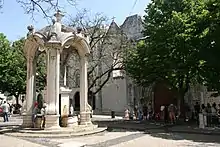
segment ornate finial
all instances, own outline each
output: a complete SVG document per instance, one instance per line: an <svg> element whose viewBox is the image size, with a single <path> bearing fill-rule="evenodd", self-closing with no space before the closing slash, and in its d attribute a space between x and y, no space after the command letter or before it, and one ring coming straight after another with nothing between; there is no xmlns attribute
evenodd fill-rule
<svg viewBox="0 0 220 147"><path fill-rule="evenodd" d="M29 32L27 33L27 37L33 34L34 32L34 27L31 25L27 27L27 28Z"/></svg>
<svg viewBox="0 0 220 147"><path fill-rule="evenodd" d="M34 27L31 25L27 27L28 31L31 32L34 30Z"/></svg>
<svg viewBox="0 0 220 147"><path fill-rule="evenodd" d="M52 19L53 26L55 24L56 20L54 19Z"/></svg>
<svg viewBox="0 0 220 147"><path fill-rule="evenodd" d="M77 32L78 34L82 32L82 28L80 27L75 28L77 29Z"/></svg>
<svg viewBox="0 0 220 147"><path fill-rule="evenodd" d="M112 21L113 23L116 17L113 16L112 19Z"/></svg>
<svg viewBox="0 0 220 147"><path fill-rule="evenodd" d="M56 22L61 22L62 17L65 16L60 12L62 11L58 10L57 13L54 14L54 15L56 18Z"/></svg>

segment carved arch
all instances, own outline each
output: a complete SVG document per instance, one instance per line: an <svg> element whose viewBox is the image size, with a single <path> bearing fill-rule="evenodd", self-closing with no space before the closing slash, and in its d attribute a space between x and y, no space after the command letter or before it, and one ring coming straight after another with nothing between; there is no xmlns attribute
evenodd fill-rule
<svg viewBox="0 0 220 147"><path fill-rule="evenodd" d="M73 35L72 35L70 36L63 41L62 45L63 47L68 46L73 46L75 49L76 47L76 49L81 57L85 56L89 54L90 54L90 48L88 42L86 41L87 40L79 36Z"/></svg>

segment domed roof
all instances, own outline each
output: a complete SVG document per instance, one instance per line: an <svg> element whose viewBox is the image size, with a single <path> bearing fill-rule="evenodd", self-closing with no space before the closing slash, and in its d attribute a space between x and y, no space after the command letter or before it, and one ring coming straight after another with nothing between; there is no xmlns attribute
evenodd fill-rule
<svg viewBox="0 0 220 147"><path fill-rule="evenodd" d="M61 32L67 33L71 33L75 34L76 33L76 29L71 27L69 27L65 25L62 24L61 27ZM46 36L50 33L53 28L53 25L48 25L50 26L47 26L43 28L38 31L35 32L40 32L38 33L42 34Z"/></svg>
<svg viewBox="0 0 220 147"><path fill-rule="evenodd" d="M59 10L54 16L56 17L56 20L53 20L53 24L45 27L35 32L33 26L29 26L28 28L29 32L27 38L25 46L25 47L27 51L30 47L31 48L35 51L40 49L40 51L41 51L45 50L45 46L48 47L52 47L55 45L57 45L61 47L61 49L71 46L77 48L79 54L83 55L88 54L90 53L89 49L88 38L83 34L82 33L80 28L76 29L66 26L61 23L61 20L64 15L62 15Z"/></svg>

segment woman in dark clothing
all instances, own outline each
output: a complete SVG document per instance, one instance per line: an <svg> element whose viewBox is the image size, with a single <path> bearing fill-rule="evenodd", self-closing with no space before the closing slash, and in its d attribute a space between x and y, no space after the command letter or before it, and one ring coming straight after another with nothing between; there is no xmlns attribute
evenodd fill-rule
<svg viewBox="0 0 220 147"><path fill-rule="evenodd" d="M211 126L211 125L212 115L211 117L212 113L211 107L210 103L207 103L207 109L206 107L207 117L207 126Z"/></svg>
<svg viewBox="0 0 220 147"><path fill-rule="evenodd" d="M144 120L148 119L147 118L148 113L147 108L147 106L144 106L143 108L143 112Z"/></svg>
<svg viewBox="0 0 220 147"><path fill-rule="evenodd" d="M168 105L165 105L164 112L164 120L166 124L168 122L169 114L168 109Z"/></svg>
<svg viewBox="0 0 220 147"><path fill-rule="evenodd" d="M217 108L216 103L213 103L212 106L211 111L212 109L212 124L214 125L218 125L218 121L217 112L218 111Z"/></svg>

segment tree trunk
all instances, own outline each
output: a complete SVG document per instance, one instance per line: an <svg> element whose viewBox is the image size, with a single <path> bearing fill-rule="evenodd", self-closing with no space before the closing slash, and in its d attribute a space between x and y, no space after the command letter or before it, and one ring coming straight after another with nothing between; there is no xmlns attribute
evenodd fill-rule
<svg viewBox="0 0 220 147"><path fill-rule="evenodd" d="M184 99L186 92L187 94L188 88L184 89L183 89L179 91L179 97L177 103L178 107L177 105L178 109L178 114L182 116L186 115L184 114L185 110L184 111L185 107L185 103ZM183 112L182 114L180 113ZM181 107L182 106L184 107Z"/></svg>
<svg viewBox="0 0 220 147"><path fill-rule="evenodd" d="M15 95L16 101L16 105L20 104L19 103L19 95Z"/></svg>
<svg viewBox="0 0 220 147"><path fill-rule="evenodd" d="M180 94L180 96L177 101L178 115L180 116L183 109L181 106L184 106L184 100L185 92L184 94Z"/></svg>

